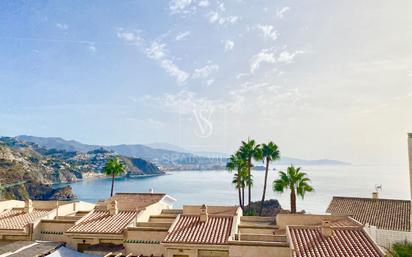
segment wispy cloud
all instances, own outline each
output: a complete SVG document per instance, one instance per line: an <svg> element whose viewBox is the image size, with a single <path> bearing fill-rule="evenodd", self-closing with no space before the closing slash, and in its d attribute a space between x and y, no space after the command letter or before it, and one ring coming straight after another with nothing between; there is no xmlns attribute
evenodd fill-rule
<svg viewBox="0 0 412 257"><path fill-rule="evenodd" d="M225 51L229 51L233 50L234 46L234 42L231 40L225 40L224 43L224 49Z"/></svg>
<svg viewBox="0 0 412 257"><path fill-rule="evenodd" d="M233 24L237 22L239 18L240 17L234 16L223 16L218 13L218 12L213 11L208 14L208 19L211 24L217 24L222 25Z"/></svg>
<svg viewBox="0 0 412 257"><path fill-rule="evenodd" d="M276 13L278 18L281 19L283 19L286 12L288 12L291 8L287 6L284 7L280 9L278 9Z"/></svg>
<svg viewBox="0 0 412 257"><path fill-rule="evenodd" d="M175 41L180 41L186 39L189 35L190 37L191 32L190 31L186 31L184 32L178 33L175 39L177 40Z"/></svg>
<svg viewBox="0 0 412 257"><path fill-rule="evenodd" d="M273 40L276 40L278 38L278 34L277 32L272 25L258 25L257 28L262 31L264 39L265 38L269 38Z"/></svg>
<svg viewBox="0 0 412 257"><path fill-rule="evenodd" d="M186 13L188 12L187 8L188 9L192 3L192 0L171 0L169 3L169 8L172 14L173 13Z"/></svg>
<svg viewBox="0 0 412 257"><path fill-rule="evenodd" d="M291 53L286 50L285 50L280 53L278 58L278 62L287 63L292 63L294 59L297 55L305 53L305 51L303 50L298 50Z"/></svg>
<svg viewBox="0 0 412 257"><path fill-rule="evenodd" d="M189 77L189 73L179 68L168 56L165 50L166 45L165 44L161 44L157 42L152 42L150 46L151 47L146 48L145 52L148 57L159 62L160 66L171 76L176 78L176 82L179 84L184 84Z"/></svg>
<svg viewBox="0 0 412 257"><path fill-rule="evenodd" d="M94 44L90 44L88 47L89 50L93 53L95 53L97 50Z"/></svg>
<svg viewBox="0 0 412 257"><path fill-rule="evenodd" d="M217 71L219 69L219 65L215 64L207 64L208 65L204 65L206 66L194 70L192 77L192 78L196 79L201 78L205 78L209 77L212 73Z"/></svg>
<svg viewBox="0 0 412 257"><path fill-rule="evenodd" d="M178 67L174 62L169 56L166 49L166 44L155 41L152 42L147 45L144 40L137 32L125 31L121 29L117 33L118 38L136 45L140 48L147 57L158 62L161 68L163 68L170 76L174 77L178 85L184 84L191 74Z"/></svg>
<svg viewBox="0 0 412 257"><path fill-rule="evenodd" d="M206 7L210 5L208 4L210 4L208 0L201 0L198 2L198 6L202 7Z"/></svg>
<svg viewBox="0 0 412 257"><path fill-rule="evenodd" d="M261 51L253 56L252 57L249 62L250 66L250 72L253 73L260 67L261 63L268 63L272 64L276 62L275 54L275 50L273 49L262 49Z"/></svg>
<svg viewBox="0 0 412 257"><path fill-rule="evenodd" d="M63 23L57 23L55 24L56 28L63 30L68 30L69 26L67 24Z"/></svg>

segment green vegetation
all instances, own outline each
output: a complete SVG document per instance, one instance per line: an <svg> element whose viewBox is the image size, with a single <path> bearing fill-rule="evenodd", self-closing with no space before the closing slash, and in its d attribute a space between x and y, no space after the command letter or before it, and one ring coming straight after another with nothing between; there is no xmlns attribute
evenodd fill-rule
<svg viewBox="0 0 412 257"><path fill-rule="evenodd" d="M261 154L260 145L256 144L255 140L251 139L246 140L248 141L243 141L241 142L241 146L238 152L243 160L246 161L247 177L246 184L248 188L248 208L250 207L251 201L251 188L253 184L252 175L251 177L252 160L261 160Z"/></svg>
<svg viewBox="0 0 412 257"><path fill-rule="evenodd" d="M238 192L239 204L246 215L256 215L256 211L251 211L251 188L253 184L253 177L251 173L251 170L253 166L252 161L257 161L262 160L266 164L265 169L264 185L263 189L262 198L259 209L259 215L262 215L263 208L263 204L265 200L268 173L270 163L273 161L279 160L280 156L280 152L277 145L270 141L269 143L260 145L256 143L256 141L252 139L248 139L247 141L242 141L240 147L236 153L230 156L226 165L226 168L230 171L237 171L234 175L232 182ZM245 211L245 196L244 191L245 187L248 187L248 207Z"/></svg>
<svg viewBox="0 0 412 257"><path fill-rule="evenodd" d="M290 199L291 213L296 213L296 193L303 198L306 192L311 192L315 190L307 183L311 181L306 175L306 173L300 171L301 168L295 168L293 165L287 168L287 172L279 171L279 178L273 182L273 190L276 192L283 193L285 189L290 189Z"/></svg>
<svg viewBox="0 0 412 257"><path fill-rule="evenodd" d="M231 172L235 170L238 172L234 174L234 177L232 183L233 184L234 184L236 189L238 190L239 206L244 210L244 197L245 179L247 176L246 163L241 157L239 152L237 152L229 157L227 164L226 163L226 168Z"/></svg>
<svg viewBox="0 0 412 257"><path fill-rule="evenodd" d="M262 214L263 208L263 204L265 200L266 189L267 185L267 179L269 168L270 163L271 161L275 161L280 159L280 152L277 145L271 141L267 144L262 144L261 149L261 156L264 161L266 164L265 170L264 185L263 190L261 203L259 213L260 217Z"/></svg>
<svg viewBox="0 0 412 257"><path fill-rule="evenodd" d="M411 257L412 255L412 243L407 242L405 241L406 242L401 242L393 244L390 251L391 256L396 257Z"/></svg>
<svg viewBox="0 0 412 257"><path fill-rule="evenodd" d="M103 171L106 176L110 176L112 177L111 192L110 196L113 196L114 185L114 181L115 177L120 175L125 172L125 167L123 163L122 164L119 157L114 157L106 162L106 164L103 169Z"/></svg>

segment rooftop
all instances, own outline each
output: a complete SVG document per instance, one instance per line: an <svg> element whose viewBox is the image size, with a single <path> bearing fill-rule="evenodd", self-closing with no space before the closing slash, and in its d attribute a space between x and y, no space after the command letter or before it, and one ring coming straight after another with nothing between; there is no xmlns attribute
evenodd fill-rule
<svg viewBox="0 0 412 257"><path fill-rule="evenodd" d="M48 209L33 209L31 213L25 212L23 208L14 208L10 210L8 210L0 214L0 230L22 230L24 229L26 225L35 221L35 220L44 216L49 212L52 210Z"/></svg>
<svg viewBox="0 0 412 257"><path fill-rule="evenodd" d="M374 257L383 257L384 255L378 248L376 244L372 241L361 227L332 227L332 236L326 236L322 235L321 228L320 226L315 227L315 226L310 227L304 226L290 226L288 228L290 235L290 242L293 257L319 257L342 256L351 256Z"/></svg>
<svg viewBox="0 0 412 257"><path fill-rule="evenodd" d="M143 209L148 206L158 202L162 200L167 194L161 193L117 193L110 198L106 200L100 200L96 205L96 209L102 210L106 209L107 203L116 199L117 203L118 209L124 211L136 211L136 209Z"/></svg>
<svg viewBox="0 0 412 257"><path fill-rule="evenodd" d="M348 197L333 197L333 198L326 212L336 215L349 215L363 224L367 223L380 229L403 231L410 231L411 227L411 201L405 200L383 199Z"/></svg>
<svg viewBox="0 0 412 257"><path fill-rule="evenodd" d="M137 215L137 211L120 211L116 214L112 215L111 216L109 211L93 211L90 215L86 216L85 215L85 219L78 221L80 222L67 230L68 233L74 233L97 234L121 234L124 228L133 221L134 217Z"/></svg>
<svg viewBox="0 0 412 257"><path fill-rule="evenodd" d="M216 216L210 215L205 222L201 221L199 215L182 215L179 219L174 227L171 232L169 232L163 242L166 243L174 243L197 244L227 244L230 234L233 220L233 216Z"/></svg>

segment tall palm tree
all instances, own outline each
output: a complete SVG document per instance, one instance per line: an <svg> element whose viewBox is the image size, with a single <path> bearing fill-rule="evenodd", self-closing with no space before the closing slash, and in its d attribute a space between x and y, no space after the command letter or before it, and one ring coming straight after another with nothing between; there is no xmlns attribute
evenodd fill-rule
<svg viewBox="0 0 412 257"><path fill-rule="evenodd" d="M113 158L108 160L105 165L103 169L104 174L107 176L112 176L112 179L111 192L110 196L113 196L114 185L114 181L115 177L120 175L125 172L125 168L124 164L120 161L119 157L115 157Z"/></svg>
<svg viewBox="0 0 412 257"><path fill-rule="evenodd" d="M261 156L264 161L266 164L265 170L264 185L263 190L262 197L259 214L261 217L263 209L263 204L265 200L266 189L267 185L267 181L269 166L270 162L273 161L280 159L280 152L277 145L271 141L267 144L262 144L261 149Z"/></svg>
<svg viewBox="0 0 412 257"><path fill-rule="evenodd" d="M313 187L309 185L310 180L306 175L306 173L300 171L301 168L296 168L292 165L287 168L287 172L279 171L279 178L273 182L273 190L276 192L283 193L285 189L290 189L290 199L291 213L296 213L296 193L303 198L306 192L310 192L314 191Z"/></svg>
<svg viewBox="0 0 412 257"><path fill-rule="evenodd" d="M248 189L248 207L250 210L251 200L251 188L252 184L251 175L252 160L260 160L261 158L261 154L260 145L256 144L255 140L251 139L246 140L248 141L242 141L241 146L239 150L240 154L247 164L247 176L250 178L248 184L247 183Z"/></svg>
<svg viewBox="0 0 412 257"><path fill-rule="evenodd" d="M242 194L241 190L245 188L242 185L242 171L245 170L246 166L246 162L242 159L239 153L240 152L237 152L229 157L226 167L230 172L235 170L238 172L234 174L234 178L232 182L235 186L238 191L239 203L239 204L243 211L244 207L244 203L242 199Z"/></svg>

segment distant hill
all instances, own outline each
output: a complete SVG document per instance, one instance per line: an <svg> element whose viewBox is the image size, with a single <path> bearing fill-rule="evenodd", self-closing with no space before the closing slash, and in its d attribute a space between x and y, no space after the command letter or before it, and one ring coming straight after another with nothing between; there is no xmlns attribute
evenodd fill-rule
<svg viewBox="0 0 412 257"><path fill-rule="evenodd" d="M177 152L179 152L186 153L191 152L186 149L176 145L167 143L152 143L148 144L144 144L147 146L151 148L167 150Z"/></svg>
<svg viewBox="0 0 412 257"><path fill-rule="evenodd" d="M112 150L102 148L98 148L85 152L79 152L68 146L62 146L62 139L57 139L60 147L74 150L70 151L61 149L43 147L31 142L23 141L16 138L4 137L0 137L0 199L23 199L29 197L33 199L72 199L74 196L69 186L63 187L55 190L51 185L55 184L75 182L79 179L96 176L102 176L103 167L110 158L117 154ZM125 165L126 172L123 176L158 175L165 174L156 165L144 159L124 156L120 155L121 160ZM47 142L44 140L38 140L38 142ZM54 146L49 143L49 147ZM85 150L89 148L82 148Z"/></svg>
<svg viewBox="0 0 412 257"><path fill-rule="evenodd" d="M60 149L68 151L77 151L85 153L101 148L112 151L121 155L136 158L140 158L154 163L166 170L192 170L225 169L226 158L230 155L225 153L211 152L191 152L179 146L166 143L154 143L145 145L139 144L126 144L106 146L98 145L92 145L84 144L74 140L66 140L61 138L53 137L17 136L17 138L28 142L32 142L47 148L51 148ZM323 159L317 160L307 160L283 156L276 164L287 165L293 164L298 165L349 165L349 163L336 160Z"/></svg>
<svg viewBox="0 0 412 257"><path fill-rule="evenodd" d="M74 140L66 140L62 138L56 137L42 137L28 136L24 135L22 136L17 136L16 138L23 141L30 142L34 143L42 147L50 149L56 149L68 151L76 151L84 153L97 149L101 148L113 151L121 155L124 155L130 157L135 157L145 159L150 161L166 159L177 159L190 157L193 155L190 153L184 153L176 151L164 149L153 148L145 145L139 144L125 144L108 146L98 145L92 145L84 144Z"/></svg>

